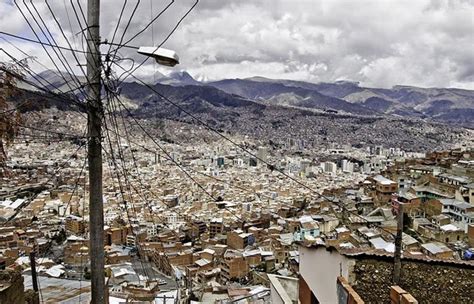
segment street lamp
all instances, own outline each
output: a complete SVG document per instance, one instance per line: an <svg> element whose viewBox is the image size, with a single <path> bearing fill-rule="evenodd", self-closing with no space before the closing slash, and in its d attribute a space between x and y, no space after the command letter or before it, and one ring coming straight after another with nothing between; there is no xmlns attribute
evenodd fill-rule
<svg viewBox="0 0 474 304"><path fill-rule="evenodd" d="M179 63L179 58L175 51L163 48L158 47L140 47L137 52L140 54L154 58L159 64L172 67Z"/></svg>

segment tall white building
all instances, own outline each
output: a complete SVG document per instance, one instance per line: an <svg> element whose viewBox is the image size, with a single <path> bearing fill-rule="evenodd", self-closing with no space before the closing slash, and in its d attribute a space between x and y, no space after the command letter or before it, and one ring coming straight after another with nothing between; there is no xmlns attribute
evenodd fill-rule
<svg viewBox="0 0 474 304"><path fill-rule="evenodd" d="M345 172L351 173L354 172L354 163L353 163L348 160L344 159L343 161L342 159L342 171Z"/></svg>
<svg viewBox="0 0 474 304"><path fill-rule="evenodd" d="M333 162L325 162L320 165L325 173L336 173L337 169L337 165Z"/></svg>

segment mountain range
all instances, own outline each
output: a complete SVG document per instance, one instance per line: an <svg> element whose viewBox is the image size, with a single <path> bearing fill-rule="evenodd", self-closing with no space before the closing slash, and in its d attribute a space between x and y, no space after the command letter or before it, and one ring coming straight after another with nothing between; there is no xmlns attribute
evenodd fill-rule
<svg viewBox="0 0 474 304"><path fill-rule="evenodd" d="M343 81L338 81L331 83L314 83L290 80L270 79L262 77L255 77L243 79L227 79L211 82L200 82L196 80L186 71L176 71L167 76L158 72L152 77L148 77L145 82L154 84L164 91L171 91L179 98L193 99L198 104L192 104L195 109L202 107L203 100L215 105L220 102L225 106L238 104L244 106L256 103L268 106L276 106L297 108L310 111L334 113L345 115L380 116L415 118L443 123L474 127L474 91L454 88L423 88L411 86L395 86L389 89L364 87L355 82ZM45 71L39 74L40 78L30 80L39 84L47 84L46 88L52 90L56 88L62 91L68 91L69 87L58 74L51 71ZM71 76L66 74L66 78L71 86ZM123 85L130 89L131 82ZM197 97L201 98L199 103Z"/></svg>
<svg viewBox="0 0 474 304"><path fill-rule="evenodd" d="M183 71L173 73L168 76L160 75L156 79L156 83L180 87L192 85L209 86L219 89L227 93L239 96L266 105L274 105L345 114L366 115L389 115L397 117L410 117L426 119L439 122L474 127L474 91L454 88L424 88L398 85L389 89L383 88L372 88L360 86L358 82L340 81L329 83L314 83L290 80L270 79L262 77L255 77L243 79L227 79L211 82L200 82L196 80L188 73Z"/></svg>
<svg viewBox="0 0 474 304"><path fill-rule="evenodd" d="M247 79L230 79L209 83L209 85L219 88L229 93L240 95L260 102L311 109L340 111L346 114L375 115L389 115L399 117L416 117L446 123L463 125L472 127L474 119L474 91L468 90L448 88L422 88L410 86L395 86L390 89L362 87L356 82L339 81L332 83L312 83L288 80L276 80L259 77L255 77Z"/></svg>
<svg viewBox="0 0 474 304"><path fill-rule="evenodd" d="M176 123L190 127L190 137L197 131L195 127L203 123L217 130L231 134L246 136L280 147L296 143L315 147L332 143L359 145L368 144L398 147L412 151L424 151L445 148L473 135L463 127L474 128L474 91L446 88L422 88L406 86L396 86L390 89L361 87L358 83L343 81L331 83L315 83L287 80L278 80L256 77L245 79L228 79L211 82L199 82L184 71L167 75L155 75L155 80L123 82L120 86L120 100L134 116L151 123L158 118L172 126ZM37 85L59 93L67 91L75 84L70 81L66 82L56 73L47 71L30 80L30 84L22 86L24 90L23 98L33 98L31 90ZM43 97L34 95L34 110L50 107L55 107L61 110L78 110L70 103L61 102L61 98L53 99L42 93ZM173 126L165 137L173 139Z"/></svg>

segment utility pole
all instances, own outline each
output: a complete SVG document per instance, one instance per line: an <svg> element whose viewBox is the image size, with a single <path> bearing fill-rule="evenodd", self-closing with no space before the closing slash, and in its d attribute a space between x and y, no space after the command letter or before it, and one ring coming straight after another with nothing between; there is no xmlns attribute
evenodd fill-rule
<svg viewBox="0 0 474 304"><path fill-rule="evenodd" d="M398 285L400 280L401 266L401 249L402 245L403 225L403 218L404 214L403 207L403 203L398 202L397 228L397 232L395 241L394 264L393 277L393 281L394 285Z"/></svg>
<svg viewBox="0 0 474 304"><path fill-rule="evenodd" d="M90 247L89 252L91 263L91 291L92 295L91 300L91 304L101 304L106 303L105 294L104 255L104 242L103 229L104 225L103 206L102 167L102 123L103 107L101 99L101 74L100 33L99 23L100 15L100 0L88 0L87 7L87 36L87 78L89 86L88 91L87 109L88 113L88 151L89 183L90 193L89 197L90 231Z"/></svg>
<svg viewBox="0 0 474 304"><path fill-rule="evenodd" d="M34 289L36 299L38 303L40 302L39 299L39 295L38 293L39 291L37 279L36 263L35 256L35 250L32 250L30 253L30 263L32 279L33 291Z"/></svg>

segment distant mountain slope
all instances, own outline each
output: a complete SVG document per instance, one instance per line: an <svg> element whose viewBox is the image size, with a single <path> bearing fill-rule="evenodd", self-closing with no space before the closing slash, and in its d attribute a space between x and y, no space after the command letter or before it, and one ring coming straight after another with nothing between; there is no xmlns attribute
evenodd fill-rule
<svg viewBox="0 0 474 304"><path fill-rule="evenodd" d="M205 115L206 119L213 122L218 121L233 120L233 117L238 116L240 112L251 112L260 113L266 106L252 101L239 96L228 94L213 87L205 86L174 86L157 84L152 87L161 94L190 113ZM133 83L124 83L122 87L122 91L121 95L129 100L133 100L138 106L135 113L142 117L158 117L170 119L178 119L185 118L190 119L178 107L174 106L148 88L141 84L135 82Z"/></svg>
<svg viewBox="0 0 474 304"><path fill-rule="evenodd" d="M247 80L270 83L277 83L282 84L286 86L293 87L297 87L317 91L322 94L333 97L340 98L352 93L356 92L363 91L363 88L359 87L358 82L342 81L337 81L333 83L313 83L301 81L287 80L274 79L270 79L262 77L253 77L245 79Z"/></svg>
<svg viewBox="0 0 474 304"><path fill-rule="evenodd" d="M155 122L157 118L171 120L204 130L200 123L185 113L183 109L215 129L228 133L263 141L277 148L289 148L299 145L317 148L334 142L340 144L366 144L398 147L413 151L423 151L443 148L467 133L464 129L429 122L418 119L394 117L387 115L373 115L383 111L393 109L399 102L390 97L385 98L375 97L366 99L361 103L352 103L335 97L327 96L309 88L309 83L306 88L248 80L228 80L214 83L215 87L208 84L178 86L162 84L152 85L159 94L154 93L148 86L135 82L122 83L120 99L137 118L143 119L146 124ZM33 109L52 107L67 110L74 110L69 100L50 100L47 96L33 101L34 105L44 105ZM443 106L435 103L432 111L443 111ZM161 131L150 125L150 131L159 136ZM338 109L338 113L319 111L321 109ZM474 113L463 111L461 117L468 117ZM182 109L172 105L160 95L164 96ZM23 102L20 98L11 102ZM441 117L447 121L453 117ZM219 86L232 93L217 88ZM32 98L26 94L23 98ZM194 137L192 132L188 136Z"/></svg>
<svg viewBox="0 0 474 304"><path fill-rule="evenodd" d="M243 96L250 99L262 102L266 104L271 104L285 106L301 107L311 109L341 111L348 113L363 115L375 115L380 114L373 110L356 104L352 104L344 100L335 97L324 95L313 89L310 89L311 83L304 87L289 86L278 82L262 81L257 81L245 79L228 79L207 84L220 89L228 93Z"/></svg>
<svg viewBox="0 0 474 304"><path fill-rule="evenodd" d="M32 82L37 86L56 92L68 92L77 87L81 84L85 84L87 82L85 77L79 76L74 77L70 74L66 72L55 72L51 70L46 70L34 76L29 75L28 80ZM78 79L79 83L74 79Z"/></svg>
<svg viewBox="0 0 474 304"><path fill-rule="evenodd" d="M175 86L196 85L201 85L201 83L193 78L190 74L185 71L176 71L167 76L163 76L157 79L155 83L164 84Z"/></svg>
<svg viewBox="0 0 474 304"><path fill-rule="evenodd" d="M202 85L198 86L173 86L158 84L153 86L155 90L198 118L214 128L225 132L247 136L271 143L277 147L282 147L292 142L317 147L332 141L348 144L366 143L396 147L419 151L439 148L450 143L459 134L463 134L464 129L429 123L419 120L400 119L387 116L376 116L366 117L359 115L345 115L330 113L318 113L298 108L276 105L277 101L267 100L263 104L235 94L230 94L214 87ZM190 117L145 86L138 83L125 83L122 89L122 97L136 104L136 108L132 110L137 117L146 119L150 121L157 117L197 125L201 124ZM290 100L294 97L293 93L284 93L283 89L279 87L282 91L277 96L284 97L286 101ZM302 107L306 104L296 97ZM330 102L335 99L325 96ZM251 94L250 88L246 94Z"/></svg>
<svg viewBox="0 0 474 304"><path fill-rule="evenodd" d="M286 104L300 107L315 108L326 107L355 114L365 114L374 113L410 117L422 117L441 122L459 124L474 128L474 115L470 115L474 110L474 91L450 88L421 88L410 86L395 86L390 89L361 87L357 82L339 81L332 83L309 83L300 81L271 79L260 77L253 77L246 79L231 79L208 83L225 91L245 96L249 98L277 102L282 105ZM352 107L344 104L334 99L330 100L321 97L321 95L342 100L361 107ZM313 103L304 102L308 97L312 97Z"/></svg>
<svg viewBox="0 0 474 304"><path fill-rule="evenodd" d="M185 98L186 102L195 107L199 107L203 110L209 106L216 107L226 106L233 107L248 105L251 101L254 108L259 104L269 106L279 106L306 109L318 112L337 112L341 114L348 114L368 116L388 115L398 117L408 117L428 119L433 121L466 126L474 128L474 91L470 90L447 88L422 88L410 86L395 86L389 89L361 87L358 82L342 81L337 81L333 83L313 83L301 81L273 79L261 77L255 77L244 79L226 79L218 81L203 83L196 80L186 71L177 71L166 76L158 72L148 77L145 82L159 87L177 98ZM56 72L44 71L35 78L30 76L30 81L49 90L66 92L77 85L69 74L62 73L67 82ZM85 77L79 77L80 83L85 84ZM130 83L124 83L124 88L130 89ZM24 84L23 88L32 90L31 86Z"/></svg>

